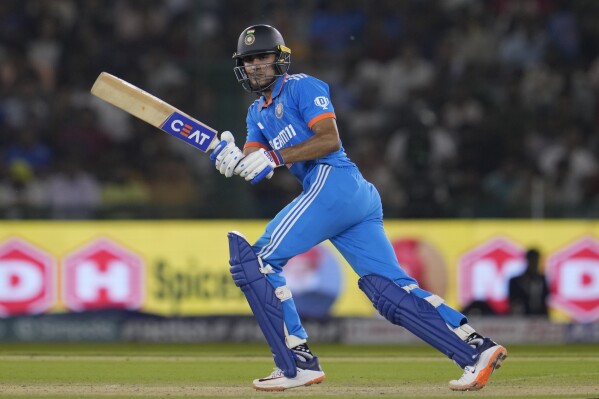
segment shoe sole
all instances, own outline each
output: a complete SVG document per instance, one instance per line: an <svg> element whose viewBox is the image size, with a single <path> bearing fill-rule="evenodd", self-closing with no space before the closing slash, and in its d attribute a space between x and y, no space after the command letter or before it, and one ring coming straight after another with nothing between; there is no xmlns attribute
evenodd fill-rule
<svg viewBox="0 0 599 399"><path fill-rule="evenodd" d="M476 391L482 389L486 384L491 375L495 370L500 368L503 362L507 357L507 350L501 346L491 355L490 360L486 367L481 371L475 380L471 384L462 386L449 386L450 389L456 391Z"/></svg>
<svg viewBox="0 0 599 399"><path fill-rule="evenodd" d="M325 378L325 375L323 375L319 377L309 381L301 385L299 385L291 387L273 386L275 387L259 387L255 385L253 385L254 388L259 391L283 391L287 389L290 389L304 386L308 386L321 383Z"/></svg>

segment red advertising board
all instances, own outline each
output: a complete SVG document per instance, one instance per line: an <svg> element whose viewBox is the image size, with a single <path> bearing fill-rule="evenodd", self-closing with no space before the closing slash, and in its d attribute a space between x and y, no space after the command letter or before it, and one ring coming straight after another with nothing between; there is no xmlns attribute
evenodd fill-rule
<svg viewBox="0 0 599 399"><path fill-rule="evenodd" d="M55 300L56 270L54 258L40 249L18 238L14 238L0 245L0 316L8 316L22 314L34 314L44 312L53 306Z"/></svg>
<svg viewBox="0 0 599 399"><path fill-rule="evenodd" d="M590 237L586 237L572 243L557 251L548 258L546 265L546 275L549 282L551 295L550 300L551 306L563 310L576 321L585 322L591 322L599 319L599 241Z"/></svg>
<svg viewBox="0 0 599 399"><path fill-rule="evenodd" d="M495 237L467 252L459 259L458 268L458 293L460 304L463 308L474 301L486 301L494 311L502 315L509 311L508 290L509 279L516 275L521 274L525 267L524 258L524 248L508 239L501 237Z"/></svg>
<svg viewBox="0 0 599 399"><path fill-rule="evenodd" d="M65 306L70 310L79 311L110 308L135 309L142 307L144 296L144 262L138 255L111 240L104 238L100 238L81 248L76 249L65 257L63 262L63 294Z"/></svg>

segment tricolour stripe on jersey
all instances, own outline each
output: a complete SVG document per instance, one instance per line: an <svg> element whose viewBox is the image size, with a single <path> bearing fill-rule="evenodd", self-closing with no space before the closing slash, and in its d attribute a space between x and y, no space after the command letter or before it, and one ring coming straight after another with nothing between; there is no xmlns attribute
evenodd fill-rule
<svg viewBox="0 0 599 399"><path fill-rule="evenodd" d="M303 198L301 198L298 202L283 219L279 225L275 229L268 244L262 248L262 250L257 254L263 259L265 259L273 253L289 231L320 192L324 186L326 179L332 168L330 165L318 165L318 171L316 179L314 183Z"/></svg>
<svg viewBox="0 0 599 399"><path fill-rule="evenodd" d="M292 80L299 80L307 77L309 75L307 75L303 73L299 73L301 74L297 74L287 75L287 79Z"/></svg>

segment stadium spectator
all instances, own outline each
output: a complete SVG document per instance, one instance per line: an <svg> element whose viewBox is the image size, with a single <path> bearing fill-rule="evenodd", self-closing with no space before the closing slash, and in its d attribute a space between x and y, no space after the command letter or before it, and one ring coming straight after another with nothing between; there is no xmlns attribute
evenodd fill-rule
<svg viewBox="0 0 599 399"><path fill-rule="evenodd" d="M166 156L163 158L156 159L151 171L148 181L151 201L157 208L154 216L158 218L181 218L190 213L193 206L200 198L200 193L197 186L192 179L192 176L186 169L184 162L179 157L171 156Z"/></svg>
<svg viewBox="0 0 599 399"><path fill-rule="evenodd" d="M523 203L530 194L530 190L529 174L526 173L526 167L518 160L512 157L504 159L499 169L495 170L487 175L483 180L483 187L487 195L489 200L495 203L499 209L499 214L504 215L508 214L513 207Z"/></svg>
<svg viewBox="0 0 599 399"><path fill-rule="evenodd" d="M577 126L571 126L567 128L558 142L548 148L547 151L541 154L538 159L539 167L546 177L549 182L555 182L559 194L554 198L555 202L570 206L574 206L582 202L584 196L585 186L597 168L597 161L591 152L584 144L582 133Z"/></svg>
<svg viewBox="0 0 599 399"><path fill-rule="evenodd" d="M33 128L23 128L15 131L13 135L14 140L13 144L9 144L4 153L4 157L3 162L5 166L9 166L16 161L23 161L36 171L40 171L49 167L52 161L52 154L50 148L41 142L36 132Z"/></svg>
<svg viewBox="0 0 599 399"><path fill-rule="evenodd" d="M89 219L95 217L95 212L100 204L100 184L97 178L92 174L87 172L80 167L81 161L75 158L65 158L60 160L54 173L51 173L43 183L45 187L45 193L44 200L49 208L53 218L62 219Z"/></svg>
<svg viewBox="0 0 599 399"><path fill-rule="evenodd" d="M527 251L525 256L526 262L526 269L521 275L514 277L509 280L509 292L508 294L510 306L510 313L514 315L533 315L548 316L547 300L549 295L548 284L540 269L540 252L536 249L532 248Z"/></svg>
<svg viewBox="0 0 599 399"><path fill-rule="evenodd" d="M363 10L346 0L334 0L326 2L320 2L318 9L313 12L310 24L310 29L309 33L311 41L315 47L328 54L335 55L346 54L351 41L361 38L366 22L366 16Z"/></svg>
<svg viewBox="0 0 599 399"><path fill-rule="evenodd" d="M497 1L447 0L439 2L353 1L284 2L273 5L234 2L236 13L229 13L227 2L196 2L181 0L72 1L8 0L0 1L0 159L6 169L15 158L23 159L22 140L33 134L40 149L25 151L38 179L46 179L37 171L56 167L61 154L78 149L93 155L80 157L77 168L87 170L98 181L110 174L101 153L118 153L120 158L131 158L135 174L146 176L159 155L147 148L155 145L153 128L136 123L129 115L89 95L89 88L99 73L106 70L166 99L217 128L224 126L240 131L244 126L230 126L231 109L243 108L244 100L236 97L225 69L219 64L231 62L227 44L237 36L237 28L249 19L286 26L286 37L293 37L294 65L331 83L331 94L343 116L347 150L351 153L363 152L364 136L376 137L395 148L397 141L387 142L400 126L397 122L402 106L422 100L439 113L439 122L459 155L455 167L441 168L439 178L449 186L438 205L426 216L523 216L512 208L501 214L490 211L501 207L475 205L486 196L484 178L497 173L510 155L536 160L543 173L538 177L545 188L545 203L558 201L544 214L555 217L569 216L567 209L586 207L593 183L586 171L581 176L579 160L558 161L557 156L572 125L583 132L579 146L586 148L585 165L597 164L599 117L599 46L598 3L561 0ZM214 179L200 154L187 151L168 141L167 147L182 157L194 183L206 193L194 206L205 210L205 200L223 188L207 182ZM405 179L395 173L376 182L382 193L418 191L421 178ZM398 199L395 206L387 206L387 217L411 217L407 202ZM242 187L240 194L254 197L254 202L262 202L266 193ZM215 205L214 216L225 216L227 207ZM575 190L562 189L564 181L574 181ZM96 132L87 137L74 133L83 129ZM394 172L394 166L380 164L375 167ZM558 164L567 176L566 180L555 172ZM78 126L81 117L88 119L87 127ZM267 196L286 195L282 188ZM382 163L398 159L390 155ZM532 198L520 198L528 204Z"/></svg>
<svg viewBox="0 0 599 399"><path fill-rule="evenodd" d="M71 109L67 112L72 115L71 120L57 128L55 147L58 152L62 156L71 157L75 156L79 157L89 166L95 167L100 164L112 144L108 133L101 128L96 114L91 108L84 108L80 109Z"/></svg>
<svg viewBox="0 0 599 399"><path fill-rule="evenodd" d="M405 104L411 94L419 93L429 88L434 79L435 73L433 65L427 60L420 55L419 49L409 42L406 42L401 45L398 55L386 64L378 77L378 82L381 94L379 100L381 106L389 110Z"/></svg>
<svg viewBox="0 0 599 399"><path fill-rule="evenodd" d="M506 66L512 68L519 70L526 69L537 65L543 61L547 44L547 39L537 19L529 18L519 18L512 20L506 33L503 34L498 45L498 57L500 62Z"/></svg>
<svg viewBox="0 0 599 399"><path fill-rule="evenodd" d="M114 218L134 218L140 215L136 207L147 206L150 202L150 192L144 179L129 165L125 161L118 162L110 169L108 178L101 186L101 205L104 212Z"/></svg>
<svg viewBox="0 0 599 399"><path fill-rule="evenodd" d="M27 162L20 160L15 160L6 168L0 167L0 214L3 219L26 219L44 216L41 212L43 206L45 193L44 188L36 177L33 169Z"/></svg>

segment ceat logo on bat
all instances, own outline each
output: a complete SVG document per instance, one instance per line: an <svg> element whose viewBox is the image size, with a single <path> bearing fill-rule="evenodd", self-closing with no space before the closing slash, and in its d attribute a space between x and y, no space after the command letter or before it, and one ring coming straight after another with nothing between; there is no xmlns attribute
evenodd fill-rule
<svg viewBox="0 0 599 399"><path fill-rule="evenodd" d="M80 311L109 308L132 309L137 309L142 306L144 298L144 262L140 256L116 243L106 238L100 238L70 253L64 258L63 265L62 281L64 302L67 308L74 311Z"/></svg>
<svg viewBox="0 0 599 399"><path fill-rule="evenodd" d="M458 289L460 305L466 306L475 301L486 301L494 311L501 314L509 312L509 301L508 296L509 280L513 277L522 273L526 267L524 257L525 249L519 245L505 238L497 237L465 253L460 259L458 265Z"/></svg>
<svg viewBox="0 0 599 399"><path fill-rule="evenodd" d="M579 322L592 322L599 319L599 241L590 237L585 237L557 251L547 258L545 273L550 289L550 305L564 311L573 319Z"/></svg>
<svg viewBox="0 0 599 399"><path fill-rule="evenodd" d="M32 314L41 313L51 308L55 300L55 288L56 270L55 259L51 256L38 248L19 239L12 239L0 245L0 316L8 316L22 314Z"/></svg>
<svg viewBox="0 0 599 399"><path fill-rule="evenodd" d="M216 134L217 133L204 126L177 112L173 112L160 127L162 130L172 135L205 152L207 152L209 146Z"/></svg>

